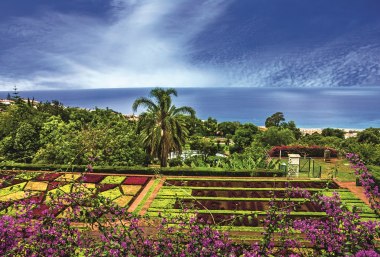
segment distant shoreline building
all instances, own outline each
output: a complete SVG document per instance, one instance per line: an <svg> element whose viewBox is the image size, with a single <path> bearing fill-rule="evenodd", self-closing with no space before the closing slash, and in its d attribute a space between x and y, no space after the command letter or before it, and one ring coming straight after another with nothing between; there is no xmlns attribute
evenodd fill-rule
<svg viewBox="0 0 380 257"><path fill-rule="evenodd" d="M356 137L359 131L360 132L364 130L365 129L353 129L355 128L349 129L343 129L337 128L344 131L344 135L345 139L353 137ZM320 134L322 134L322 128L300 128L302 135L311 135L315 133Z"/></svg>

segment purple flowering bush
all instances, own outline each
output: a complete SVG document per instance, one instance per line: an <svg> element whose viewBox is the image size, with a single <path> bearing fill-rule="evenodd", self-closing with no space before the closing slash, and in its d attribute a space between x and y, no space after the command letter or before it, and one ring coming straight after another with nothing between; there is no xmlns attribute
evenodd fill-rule
<svg viewBox="0 0 380 257"><path fill-rule="evenodd" d="M24 200L11 203L1 203L0 230L0 256L169 256L244 256L248 257L271 256L354 256L358 257L371 256L380 256L375 244L380 235L380 224L376 221L362 221L355 209L351 211L343 204L336 193L331 197L308 192L302 189L289 187L282 199L276 199L274 192L264 223L264 231L260 242L250 245L233 242L227 235L216 230L209 224L201 221L193 211L186 210L174 216L139 217L127 212L127 208L121 208L108 199L100 196L95 197L79 186L71 193L63 192L51 197L49 204L42 209L37 206L36 197L30 197ZM360 178L375 212L379 213L379 200L378 189L371 181L371 176L363 163L356 155L347 155ZM308 201L317 203L326 214L322 217L304 218L300 219L291 215L303 202L293 202L292 198L301 197Z"/></svg>
<svg viewBox="0 0 380 257"><path fill-rule="evenodd" d="M380 196L379 187L376 185L373 177L364 163L359 157L358 155L352 153L348 153L346 157L350 161L351 165L351 166L354 170L356 175L357 175L362 186L364 188L366 197L368 198L372 208L379 216L380 214Z"/></svg>

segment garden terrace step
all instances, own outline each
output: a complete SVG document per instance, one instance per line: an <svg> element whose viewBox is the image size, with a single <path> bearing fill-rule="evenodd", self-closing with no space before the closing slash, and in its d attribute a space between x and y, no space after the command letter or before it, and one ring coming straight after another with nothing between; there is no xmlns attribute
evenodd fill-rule
<svg viewBox="0 0 380 257"><path fill-rule="evenodd" d="M194 213L192 214L199 213L203 213L208 214L206 213L219 214L242 215L267 215L266 211L254 211L236 210L230 211L232 210L193 210L195 211L190 211L186 213ZM299 211L301 212L290 212L289 216L290 215L305 216L322 217L325 217L327 213L323 212L305 212ZM183 210L181 209L166 209L164 213L163 210L159 208L149 208L149 212L155 212L164 214L165 213L169 215L171 214L169 213L177 213L183 214Z"/></svg>
<svg viewBox="0 0 380 257"><path fill-rule="evenodd" d="M285 180L281 181L275 180L270 181L244 180L231 180L227 181L219 180L175 180L171 181L166 179L165 185L171 185L181 187L181 186L192 187L223 187L232 188L230 187L239 188L284 188L288 187L305 188L318 188L322 189L327 187L331 189L337 189L340 187L334 182L329 182L329 183L318 181L293 181Z"/></svg>
<svg viewBox="0 0 380 257"><path fill-rule="evenodd" d="M214 189L203 188L199 189L188 187L162 187L159 193L159 197L166 196L172 196L183 197L190 196L199 197L203 197L228 198L272 198L274 194L278 198L287 198L290 192L286 190L274 189L276 190L266 189L263 190L259 189L248 189L240 190L225 188L218 188ZM338 194L342 194L342 198L351 199L358 199L353 195L346 191L342 191ZM304 198L301 193L295 193L291 198ZM319 190L311 190L310 193L319 193L317 192L326 193Z"/></svg>
<svg viewBox="0 0 380 257"><path fill-rule="evenodd" d="M224 178L226 177L221 178L213 177L204 177L200 176L194 177L188 177L183 176L179 177L166 177L166 181L219 181L249 181L249 182L253 181L266 182L266 181L273 182L318 182L325 183L329 182L329 183L333 182L332 180L324 179L309 179L287 178L268 178L242 177L232 177Z"/></svg>

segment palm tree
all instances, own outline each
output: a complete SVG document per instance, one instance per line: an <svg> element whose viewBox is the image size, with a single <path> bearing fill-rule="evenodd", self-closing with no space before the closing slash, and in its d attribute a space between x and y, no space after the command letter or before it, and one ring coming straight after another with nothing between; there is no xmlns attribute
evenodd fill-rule
<svg viewBox="0 0 380 257"><path fill-rule="evenodd" d="M182 152L182 147L188 134L188 131L185 126L185 122L183 115L189 114L194 117L195 111L191 108L186 106L177 108L173 105L171 95L177 96L177 91L172 88L166 89L156 88L150 91L150 98L143 97L136 99L132 106L133 111L137 111L138 107L145 107L146 111L140 114L137 127L138 133L142 135L142 141L144 146L150 155L159 159L162 167L166 167L169 153L173 151L180 153Z"/></svg>

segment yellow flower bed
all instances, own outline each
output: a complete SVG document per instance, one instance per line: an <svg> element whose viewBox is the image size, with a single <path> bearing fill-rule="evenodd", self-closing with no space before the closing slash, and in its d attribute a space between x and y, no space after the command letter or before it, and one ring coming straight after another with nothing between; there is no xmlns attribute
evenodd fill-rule
<svg viewBox="0 0 380 257"><path fill-rule="evenodd" d="M29 181L25 187L24 190L26 191L30 190L31 191L46 191L47 187L48 187L48 183L46 182L41 182Z"/></svg>
<svg viewBox="0 0 380 257"><path fill-rule="evenodd" d="M1 202L14 201L20 200L33 195L38 194L38 192L30 192L30 193L22 191L17 191L19 192L16 192L0 197L0 200Z"/></svg>
<svg viewBox="0 0 380 257"><path fill-rule="evenodd" d="M75 174L71 174L67 173L69 174L64 174L57 178L55 181L61 181L70 182L74 181L80 177L82 175Z"/></svg>
<svg viewBox="0 0 380 257"><path fill-rule="evenodd" d="M122 185L121 188L122 188L123 194L128 195L136 195L138 193L142 186L138 185Z"/></svg>
<svg viewBox="0 0 380 257"><path fill-rule="evenodd" d="M128 196L124 195L124 196L119 197L113 201L115 203L121 207L124 207L128 205L131 200L132 200L133 196Z"/></svg>
<svg viewBox="0 0 380 257"><path fill-rule="evenodd" d="M19 184L18 184L3 188L4 189L0 189L0 197L13 193L23 190L23 189L26 184L26 182L24 182Z"/></svg>
<svg viewBox="0 0 380 257"><path fill-rule="evenodd" d="M97 186L93 183L78 183L73 185L72 192L82 192L80 191L94 192L96 187Z"/></svg>
<svg viewBox="0 0 380 257"><path fill-rule="evenodd" d="M112 189L99 193L99 197L100 196L108 198L112 200L117 198L121 196L122 194L117 186L116 188Z"/></svg>
<svg viewBox="0 0 380 257"><path fill-rule="evenodd" d="M104 178L100 183L101 184L119 184L124 181L124 179L127 177L123 176L108 176Z"/></svg>
<svg viewBox="0 0 380 257"><path fill-rule="evenodd" d="M48 191L46 198L46 203L50 202L51 200L51 196L58 194L60 194L62 195L66 193L67 194L69 194L71 191L71 185L69 184L62 186L52 190Z"/></svg>

